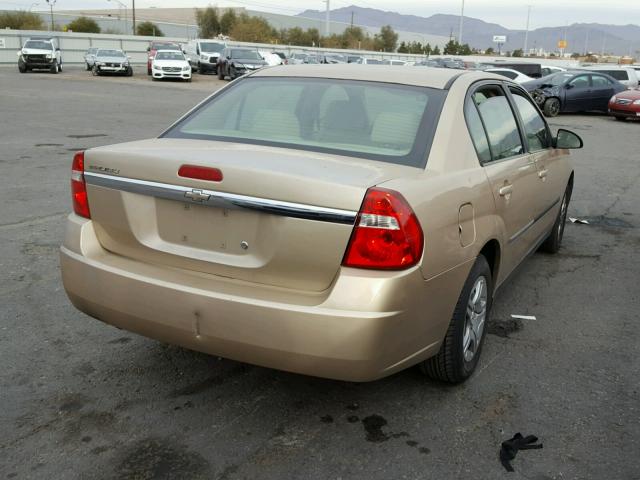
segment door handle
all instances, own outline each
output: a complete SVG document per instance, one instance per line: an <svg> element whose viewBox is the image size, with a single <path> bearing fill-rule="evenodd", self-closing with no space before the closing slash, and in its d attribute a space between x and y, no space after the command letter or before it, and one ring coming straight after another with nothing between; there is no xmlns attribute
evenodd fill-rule
<svg viewBox="0 0 640 480"><path fill-rule="evenodd" d="M538 172L539 179L540 178L542 179L546 177L548 173L548 169L543 169Z"/></svg>
<svg viewBox="0 0 640 480"><path fill-rule="evenodd" d="M505 196L511 194L513 189L511 183L500 188L499 191L498 190L500 196Z"/></svg>

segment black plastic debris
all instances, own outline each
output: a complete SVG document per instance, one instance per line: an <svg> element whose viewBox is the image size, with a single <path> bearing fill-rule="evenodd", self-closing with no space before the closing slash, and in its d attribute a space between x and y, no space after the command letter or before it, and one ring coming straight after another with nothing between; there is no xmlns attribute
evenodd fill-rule
<svg viewBox="0 0 640 480"><path fill-rule="evenodd" d="M516 455L519 450L538 449L542 449L544 445L536 443L538 440L537 436L531 435L524 437L518 432L510 439L503 442L501 448L499 457L502 464L508 472L515 472L510 462L515 459Z"/></svg>

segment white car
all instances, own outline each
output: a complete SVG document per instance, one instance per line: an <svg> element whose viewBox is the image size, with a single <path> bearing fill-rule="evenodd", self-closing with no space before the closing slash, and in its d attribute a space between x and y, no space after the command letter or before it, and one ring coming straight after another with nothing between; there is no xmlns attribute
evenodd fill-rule
<svg viewBox="0 0 640 480"><path fill-rule="evenodd" d="M561 67L555 66L545 65L541 65L541 75L542 77L556 73L567 71L567 69Z"/></svg>
<svg viewBox="0 0 640 480"><path fill-rule="evenodd" d="M159 50L153 59L152 64L152 80L155 80L167 78L173 78L182 79L190 83L192 76L192 71L191 66L182 52L173 50Z"/></svg>
<svg viewBox="0 0 640 480"><path fill-rule="evenodd" d="M282 58L278 55L274 53L266 51L258 51L259 54L267 64L269 66L273 66L280 65L284 62L282 62Z"/></svg>
<svg viewBox="0 0 640 480"><path fill-rule="evenodd" d="M634 89L638 88L640 81L637 71L633 67L625 65L609 65L604 64L600 65L592 65L579 68L581 69L606 74L615 79L630 89Z"/></svg>
<svg viewBox="0 0 640 480"><path fill-rule="evenodd" d="M484 71L504 76L518 83L522 83L530 81L534 79L516 70L507 68L489 68Z"/></svg>

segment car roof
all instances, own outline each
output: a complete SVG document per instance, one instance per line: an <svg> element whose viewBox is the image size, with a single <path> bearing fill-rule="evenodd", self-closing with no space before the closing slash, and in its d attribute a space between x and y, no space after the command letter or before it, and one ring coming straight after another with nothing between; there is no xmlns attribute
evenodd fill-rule
<svg viewBox="0 0 640 480"><path fill-rule="evenodd" d="M435 68L420 68L412 69L404 66L388 65L381 65L374 68L366 65L354 64L329 64L325 65L297 65L277 66L258 70L250 75L257 77L296 77L338 79L362 81L371 81L445 89L458 77L462 75L469 76L471 80L493 79L503 81L504 77L493 74L487 74L482 72Z"/></svg>

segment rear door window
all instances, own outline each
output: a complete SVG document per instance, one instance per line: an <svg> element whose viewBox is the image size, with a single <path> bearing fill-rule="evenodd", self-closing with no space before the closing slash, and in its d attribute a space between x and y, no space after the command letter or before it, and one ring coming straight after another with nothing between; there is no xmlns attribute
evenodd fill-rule
<svg viewBox="0 0 640 480"><path fill-rule="evenodd" d="M595 88L607 88L612 86L612 82L608 79L605 77L598 75L592 75L592 86Z"/></svg>
<svg viewBox="0 0 640 480"><path fill-rule="evenodd" d="M500 160L524 154L524 150L517 122L505 93L499 85L486 85L478 88L472 95L472 99L476 106L485 128L492 154L492 160Z"/></svg>

